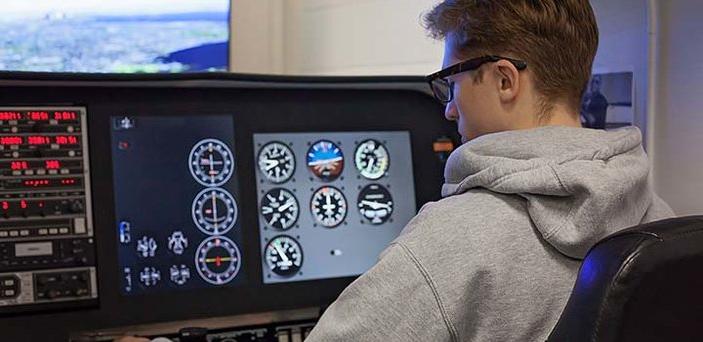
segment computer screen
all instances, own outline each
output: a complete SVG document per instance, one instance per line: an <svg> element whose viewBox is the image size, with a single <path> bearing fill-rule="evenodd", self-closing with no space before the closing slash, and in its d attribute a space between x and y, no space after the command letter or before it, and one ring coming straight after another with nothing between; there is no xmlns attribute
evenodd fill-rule
<svg viewBox="0 0 703 342"><path fill-rule="evenodd" d="M410 135L408 131L378 131L253 133L253 154L235 146L235 120L230 115L194 115L190 116L161 116L111 117L112 160L119 270L123 295L147 294L207 288L264 286L271 284L358 276L371 268L381 253L398 235L416 211ZM240 176L250 177L255 174L257 196L243 197ZM237 169L241 158L251 158L250 169ZM243 224L245 215L256 216L258 225ZM254 279L246 274L261 274L261 278Z"/></svg>
<svg viewBox="0 0 703 342"><path fill-rule="evenodd" d="M229 0L68 0L4 0L0 6L0 28L3 36L0 40L0 70L56 72L90 72L113 73L222 71L228 70L229 42Z"/></svg>
<svg viewBox="0 0 703 342"><path fill-rule="evenodd" d="M371 132L330 132L254 134L257 163L257 192L259 204L259 224L264 284L360 275L376 263L379 255L416 213L409 131L376 131Z"/></svg>
<svg viewBox="0 0 703 342"><path fill-rule="evenodd" d="M116 223L120 275L123 294L133 294L239 285L247 282L243 268L243 230L240 219L241 201L235 159L233 120L231 116L195 116L191 117L112 117L112 150Z"/></svg>

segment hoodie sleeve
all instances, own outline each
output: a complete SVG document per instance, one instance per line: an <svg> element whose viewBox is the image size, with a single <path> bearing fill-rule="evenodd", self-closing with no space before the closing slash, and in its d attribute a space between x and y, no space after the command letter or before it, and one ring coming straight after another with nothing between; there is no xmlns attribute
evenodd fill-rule
<svg viewBox="0 0 703 342"><path fill-rule="evenodd" d="M441 304L438 300L431 280L406 247L396 242L385 251L375 266L347 287L333 304L325 312L305 342L332 341L456 341L455 334L451 334L451 326L443 313Z"/></svg>

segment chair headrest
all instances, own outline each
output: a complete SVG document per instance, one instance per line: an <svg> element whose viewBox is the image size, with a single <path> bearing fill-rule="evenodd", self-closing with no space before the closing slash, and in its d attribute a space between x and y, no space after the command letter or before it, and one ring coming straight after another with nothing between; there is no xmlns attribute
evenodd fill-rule
<svg viewBox="0 0 703 342"><path fill-rule="evenodd" d="M659 221L627 229L603 239L590 250L584 260L570 298L556 326L549 337L549 341L687 341L700 340L702 332L696 326L703 322L703 216L690 216Z"/></svg>

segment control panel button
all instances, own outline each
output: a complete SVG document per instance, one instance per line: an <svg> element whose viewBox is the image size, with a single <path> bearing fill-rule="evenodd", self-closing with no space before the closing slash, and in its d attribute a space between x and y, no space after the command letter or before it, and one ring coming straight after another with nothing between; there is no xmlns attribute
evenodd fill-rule
<svg viewBox="0 0 703 342"><path fill-rule="evenodd" d="M19 232L15 230L11 231L9 233L10 238L11 237L17 237L19 234Z"/></svg>
<svg viewBox="0 0 703 342"><path fill-rule="evenodd" d="M81 218L79 219L75 219L74 222L74 230L75 234L85 234L86 232L85 219Z"/></svg>
<svg viewBox="0 0 703 342"><path fill-rule="evenodd" d="M0 238L7 237L8 237L9 233L6 231L0 231Z"/></svg>

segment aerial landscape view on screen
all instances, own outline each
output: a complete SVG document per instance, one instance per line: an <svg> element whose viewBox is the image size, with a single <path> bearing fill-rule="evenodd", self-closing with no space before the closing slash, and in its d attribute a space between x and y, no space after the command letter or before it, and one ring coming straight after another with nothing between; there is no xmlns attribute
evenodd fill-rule
<svg viewBox="0 0 703 342"><path fill-rule="evenodd" d="M21 71L132 73L137 72L171 72L226 71L228 67L229 31L229 0L34 0L4 0L0 5L0 30L4 33L0 43L0 70Z"/></svg>

